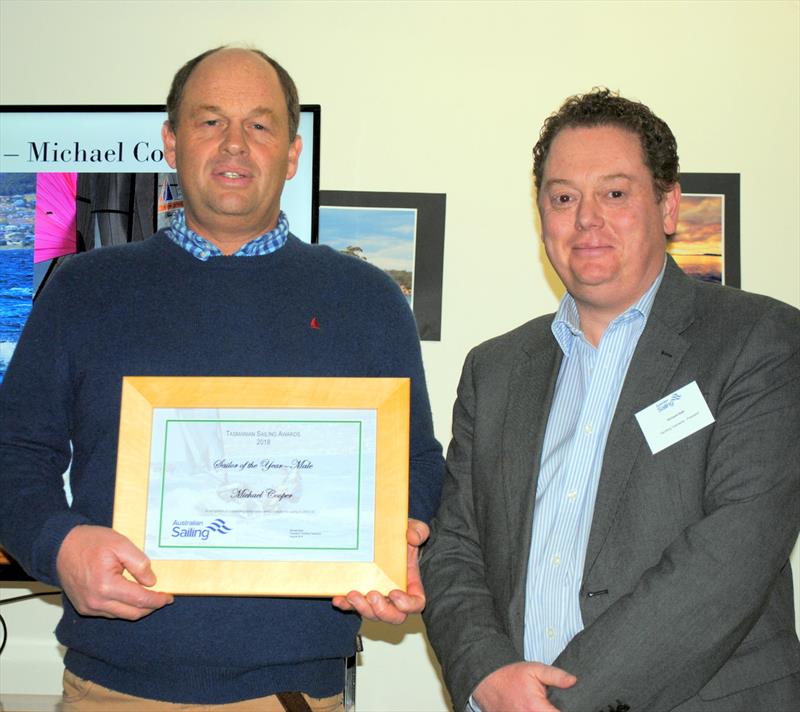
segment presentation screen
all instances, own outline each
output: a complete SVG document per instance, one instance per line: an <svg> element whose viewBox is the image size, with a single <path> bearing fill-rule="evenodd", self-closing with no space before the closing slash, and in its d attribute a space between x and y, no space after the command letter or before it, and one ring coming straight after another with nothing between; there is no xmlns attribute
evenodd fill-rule
<svg viewBox="0 0 800 712"><path fill-rule="evenodd" d="M182 206L182 192L176 176L164 159L160 128L167 116L163 106L0 106L0 382L34 299L58 263L75 253L146 238L169 223L170 215ZM297 174L285 186L281 201L293 234L309 243L318 241L320 106L302 104L299 130L303 143Z"/></svg>
<svg viewBox="0 0 800 712"><path fill-rule="evenodd" d="M0 106L0 174L39 174L43 173L150 174L158 176L154 226L180 199L180 191L171 169L164 159L160 131L167 114L162 106ZM293 234L308 242L316 242L318 223L320 106L302 105L299 131L304 143L297 174L285 187L281 204L289 219ZM17 179L15 183L26 185L31 182Z"/></svg>

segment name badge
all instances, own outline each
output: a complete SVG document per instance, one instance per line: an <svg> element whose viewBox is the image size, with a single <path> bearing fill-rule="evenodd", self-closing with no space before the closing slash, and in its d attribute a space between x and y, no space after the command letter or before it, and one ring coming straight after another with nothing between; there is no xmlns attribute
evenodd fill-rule
<svg viewBox="0 0 800 712"><path fill-rule="evenodd" d="M695 381L689 384L635 414L652 454L656 454L686 437L713 423L714 419Z"/></svg>

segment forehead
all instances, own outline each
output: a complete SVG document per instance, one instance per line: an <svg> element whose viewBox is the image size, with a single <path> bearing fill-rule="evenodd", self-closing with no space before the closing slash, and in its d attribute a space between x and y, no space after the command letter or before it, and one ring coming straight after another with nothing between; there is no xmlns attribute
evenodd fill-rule
<svg viewBox="0 0 800 712"><path fill-rule="evenodd" d="M570 177L561 173L578 173L592 175L609 175L645 172L650 173L645 164L640 139L635 133L613 125L592 127L573 127L562 129L553 140L544 167L544 180Z"/></svg>
<svg viewBox="0 0 800 712"><path fill-rule="evenodd" d="M285 100L277 73L268 62L256 54L247 50L235 49L228 49L219 51L207 57L198 64L190 75L186 83L181 104L191 111L192 106L203 105L211 105L223 108L251 108L255 106L264 106L276 111L287 112Z"/></svg>

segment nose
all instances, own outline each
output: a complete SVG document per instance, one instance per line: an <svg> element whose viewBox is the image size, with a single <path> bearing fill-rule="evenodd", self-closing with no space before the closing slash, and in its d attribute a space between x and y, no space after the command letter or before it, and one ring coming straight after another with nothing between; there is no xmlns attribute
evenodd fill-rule
<svg viewBox="0 0 800 712"><path fill-rule="evenodd" d="M224 135L221 150L232 155L238 155L248 152L248 147L246 135L241 126L232 122L227 128Z"/></svg>
<svg viewBox="0 0 800 712"><path fill-rule="evenodd" d="M598 228L603 225L603 219L601 210L597 200L592 196L584 196L580 201L576 213L576 230L583 231Z"/></svg>

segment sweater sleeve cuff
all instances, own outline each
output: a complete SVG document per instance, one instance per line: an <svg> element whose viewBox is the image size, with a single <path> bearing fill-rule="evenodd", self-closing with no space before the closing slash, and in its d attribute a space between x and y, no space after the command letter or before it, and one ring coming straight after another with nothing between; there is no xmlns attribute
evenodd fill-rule
<svg viewBox="0 0 800 712"><path fill-rule="evenodd" d="M437 512L441 494L442 480L442 474L444 467L444 462L440 453L424 463L411 461L411 473L409 504L409 518L420 520L429 525Z"/></svg>
<svg viewBox="0 0 800 712"><path fill-rule="evenodd" d="M75 526L92 523L84 516L72 511L65 511L57 514L48 519L41 531L34 544L32 554L30 575L42 582L53 586L60 587L56 564L57 558L62 542L67 535Z"/></svg>

